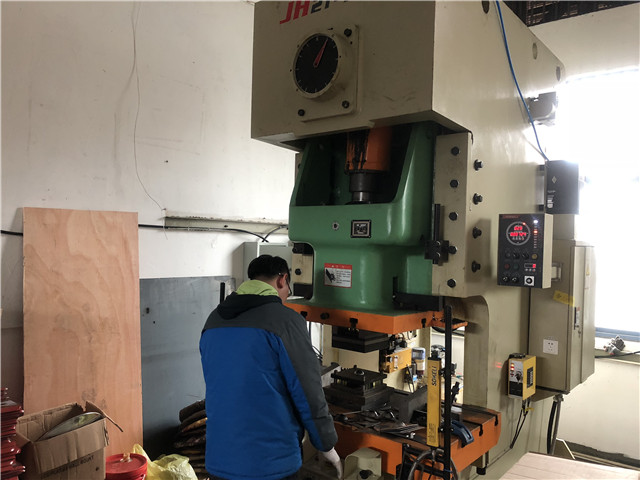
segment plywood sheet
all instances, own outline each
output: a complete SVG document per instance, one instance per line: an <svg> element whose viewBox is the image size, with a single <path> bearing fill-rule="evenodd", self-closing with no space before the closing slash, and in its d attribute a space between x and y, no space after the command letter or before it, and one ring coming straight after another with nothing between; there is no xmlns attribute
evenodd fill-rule
<svg viewBox="0 0 640 480"><path fill-rule="evenodd" d="M129 452L134 443L142 443L142 407L139 294L138 234L136 213L83 211L33 208L24 208L24 409L27 414L67 403L91 401L102 409L124 429L123 433L108 424L110 443L106 454Z"/></svg>
<svg viewBox="0 0 640 480"><path fill-rule="evenodd" d="M537 480L560 479L574 480L595 479L601 480L608 479L631 479L636 480L640 479L640 473L629 469L592 464L529 452L524 455L500 480L508 480L524 479Z"/></svg>

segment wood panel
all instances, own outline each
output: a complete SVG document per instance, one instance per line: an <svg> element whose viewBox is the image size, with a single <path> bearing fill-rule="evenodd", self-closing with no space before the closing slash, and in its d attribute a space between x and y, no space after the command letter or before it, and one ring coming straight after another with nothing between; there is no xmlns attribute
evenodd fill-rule
<svg viewBox="0 0 640 480"><path fill-rule="evenodd" d="M91 401L102 409L124 429L122 433L108 422L110 444L106 455L130 451L134 443L142 443L142 402L139 299L139 271L137 213L84 211L34 208L24 208L24 410L28 414L67 403Z"/></svg>

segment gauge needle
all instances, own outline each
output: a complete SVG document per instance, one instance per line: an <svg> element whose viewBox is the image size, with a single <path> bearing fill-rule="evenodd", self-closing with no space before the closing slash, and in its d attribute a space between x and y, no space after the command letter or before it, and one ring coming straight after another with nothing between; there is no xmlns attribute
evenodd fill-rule
<svg viewBox="0 0 640 480"><path fill-rule="evenodd" d="M314 61L313 66L315 68L317 68L321 60L327 44L328 40L326 37L325 41L317 55Z"/></svg>

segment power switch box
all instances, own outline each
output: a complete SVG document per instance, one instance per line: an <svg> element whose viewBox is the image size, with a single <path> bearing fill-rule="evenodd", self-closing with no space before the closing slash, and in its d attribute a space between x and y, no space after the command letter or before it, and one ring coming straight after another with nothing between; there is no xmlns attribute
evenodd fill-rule
<svg viewBox="0 0 640 480"><path fill-rule="evenodd" d="M508 396L512 398L518 398L525 400L535 393L536 381L536 356L517 354L512 354L509 359L508 370L509 379L508 384Z"/></svg>

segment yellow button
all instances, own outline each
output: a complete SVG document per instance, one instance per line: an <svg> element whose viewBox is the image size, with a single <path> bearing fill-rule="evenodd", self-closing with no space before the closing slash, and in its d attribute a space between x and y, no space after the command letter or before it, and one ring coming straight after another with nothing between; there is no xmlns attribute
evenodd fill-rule
<svg viewBox="0 0 640 480"><path fill-rule="evenodd" d="M538 255L534 253L534 254L531 255L531 257L533 260L537 260L538 256Z"/></svg>

